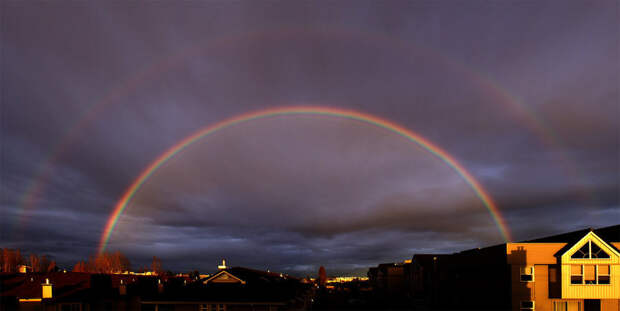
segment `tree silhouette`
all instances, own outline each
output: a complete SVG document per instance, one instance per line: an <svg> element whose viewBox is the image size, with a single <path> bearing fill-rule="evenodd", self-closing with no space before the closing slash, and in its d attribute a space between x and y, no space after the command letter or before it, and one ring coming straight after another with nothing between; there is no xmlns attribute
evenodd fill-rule
<svg viewBox="0 0 620 311"><path fill-rule="evenodd" d="M55 272L57 270L56 263L53 259L49 264L46 271L49 272Z"/></svg>
<svg viewBox="0 0 620 311"><path fill-rule="evenodd" d="M80 261L74 265L73 272L103 273L107 274L112 273L121 273L130 270L130 262L127 257L118 251L111 253L104 253L90 256L88 262ZM48 264L48 269L50 269Z"/></svg>
<svg viewBox="0 0 620 311"><path fill-rule="evenodd" d="M162 274L163 272L161 262L161 260L155 256L153 256L153 260L151 266L151 271L158 275Z"/></svg>
<svg viewBox="0 0 620 311"><path fill-rule="evenodd" d="M325 284L327 280L326 271L324 267L322 266L320 266L318 273L318 282L321 287L325 286Z"/></svg>
<svg viewBox="0 0 620 311"><path fill-rule="evenodd" d="M87 272L87 267L85 262L84 261L80 261L74 265L73 272Z"/></svg>
<svg viewBox="0 0 620 311"><path fill-rule="evenodd" d="M31 254L29 260L30 258L30 265L32 269L32 272L40 272L40 261L39 257L35 254Z"/></svg>
<svg viewBox="0 0 620 311"><path fill-rule="evenodd" d="M18 272L18 266L25 262L23 258L19 249L14 250L6 248L8 249L0 249L0 272Z"/></svg>

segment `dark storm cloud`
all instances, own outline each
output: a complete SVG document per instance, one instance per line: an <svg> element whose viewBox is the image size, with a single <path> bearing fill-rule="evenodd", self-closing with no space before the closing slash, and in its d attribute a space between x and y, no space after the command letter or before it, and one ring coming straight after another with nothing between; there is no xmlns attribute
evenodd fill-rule
<svg viewBox="0 0 620 311"><path fill-rule="evenodd" d="M462 163L494 197L517 240L582 228L610 225L618 216L618 36L618 24L614 1L483 2L284 2L248 2L188 2L138 6L118 2L96 5L88 3L2 2L1 41L1 220L2 246L55 255L61 264L70 265L95 251L106 221L119 197L147 165L176 142L211 123L248 111L288 105L319 105L364 111L396 122L435 142ZM393 133L356 122L335 118L300 116L275 118L240 124L201 140L164 164L131 200L111 239L110 248L125 251L137 266L147 264L152 255L161 256L170 269L211 269L224 256L234 264L305 274L323 265L335 272L363 274L366 266L409 258L414 253L450 252L502 242L498 228L469 185L445 163ZM24 210L25 195L42 181L32 209Z"/></svg>

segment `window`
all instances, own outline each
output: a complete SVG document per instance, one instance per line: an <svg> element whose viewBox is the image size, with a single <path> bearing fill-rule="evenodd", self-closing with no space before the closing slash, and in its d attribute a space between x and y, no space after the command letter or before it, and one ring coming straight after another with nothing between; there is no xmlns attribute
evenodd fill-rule
<svg viewBox="0 0 620 311"><path fill-rule="evenodd" d="M558 269L555 267L549 266L548 271L548 277L549 283L556 283L557 281Z"/></svg>
<svg viewBox="0 0 620 311"><path fill-rule="evenodd" d="M571 265L571 284L588 284L586 285L598 284L605 285L610 284L610 265Z"/></svg>
<svg viewBox="0 0 620 311"><path fill-rule="evenodd" d="M535 302L533 301L521 301L520 304L520 310L535 310Z"/></svg>
<svg viewBox="0 0 620 311"><path fill-rule="evenodd" d="M582 302L578 301L554 301L553 304L553 311L577 311L581 310L580 306Z"/></svg>
<svg viewBox="0 0 620 311"><path fill-rule="evenodd" d="M199 311L226 311L226 305L224 304L200 304L199 309Z"/></svg>
<svg viewBox="0 0 620 311"><path fill-rule="evenodd" d="M521 282L533 282L534 280L534 267L532 266L522 266L520 269L520 278Z"/></svg>
<svg viewBox="0 0 620 311"><path fill-rule="evenodd" d="M610 258L609 254L608 254L601 249L597 244L589 242L591 243L591 258L600 258L605 259Z"/></svg>
<svg viewBox="0 0 620 311"><path fill-rule="evenodd" d="M582 265L571 265L571 284L583 284L583 276Z"/></svg>
<svg viewBox="0 0 620 311"><path fill-rule="evenodd" d="M592 243L592 241L589 241L585 244L570 257L573 259L606 259L611 256L601 249L596 243Z"/></svg>
<svg viewBox="0 0 620 311"><path fill-rule="evenodd" d="M610 284L610 266L608 265L598 265L597 268L597 284L601 284L605 285Z"/></svg>
<svg viewBox="0 0 620 311"><path fill-rule="evenodd" d="M590 241L587 241L589 242L585 244L570 257L573 259L578 259L589 258L589 247Z"/></svg>
<svg viewBox="0 0 620 311"><path fill-rule="evenodd" d="M584 265L584 280L585 284L596 284L596 266L594 265Z"/></svg>

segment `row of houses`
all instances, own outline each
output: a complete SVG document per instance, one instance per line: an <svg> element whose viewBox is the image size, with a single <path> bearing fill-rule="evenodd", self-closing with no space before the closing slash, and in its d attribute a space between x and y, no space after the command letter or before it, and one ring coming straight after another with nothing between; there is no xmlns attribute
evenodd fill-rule
<svg viewBox="0 0 620 311"><path fill-rule="evenodd" d="M620 224L595 230L587 229L538 239L468 250L451 254L416 254L409 260L399 263L381 264L368 270L369 281L377 296L385 298L386 303L398 305L424 305L438 309L446 308L527 311L620 311Z"/></svg>
<svg viewBox="0 0 620 311"><path fill-rule="evenodd" d="M235 311L254 310L258 311L299 310L307 309L311 302L313 286L299 279L282 274L239 267L227 267L223 265L214 273L206 278L200 278L156 276L142 276L127 274L96 274L69 272L37 273L0 273L0 310L83 311L112 310L135 310L154 311L177 310L200 311Z"/></svg>

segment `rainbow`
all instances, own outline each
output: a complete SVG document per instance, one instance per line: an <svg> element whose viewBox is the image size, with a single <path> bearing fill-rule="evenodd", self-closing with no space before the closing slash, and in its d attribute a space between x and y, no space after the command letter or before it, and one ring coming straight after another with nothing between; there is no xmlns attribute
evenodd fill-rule
<svg viewBox="0 0 620 311"><path fill-rule="evenodd" d="M118 222L129 202L150 177L165 163L180 152L202 138L224 129L244 122L278 116L297 115L306 115L329 116L337 117L364 122L397 134L422 147L444 162L458 173L473 190L491 215L503 238L507 242L512 241L511 234L498 208L489 195L477 180L453 157L444 150L423 137L404 127L388 120L375 116L357 111L324 107L310 106L297 106L266 109L239 115L216 123L203 128L185 138L160 155L146 167L127 189L115 206L113 211L107 222L99 244L98 252L103 253Z"/></svg>
<svg viewBox="0 0 620 311"><path fill-rule="evenodd" d="M80 138L80 134L109 106L116 104L118 100L136 89L154 77L160 76L184 60L189 58L196 57L208 47L210 50L223 48L241 40L264 40L270 38L285 40L289 36L296 36L301 34L312 35L332 36L336 39L351 38L381 46L404 50L431 58L438 63L454 70L468 78L489 96L493 97L498 104L502 104L512 111L517 119L523 122L528 129L537 135L538 139L545 145L552 147L560 147L564 144L559 137L546 124L545 120L538 116L521 101L501 87L492 78L474 70L464 63L446 57L433 50L407 42L398 38L379 33L357 33L350 30L330 28L329 31L312 33L305 29L296 29L290 28L286 30L276 29L265 32L234 34L230 34L215 40L202 42L194 46L186 48L172 55L168 55L137 72L118 84L98 102L92 105L78 120L72 127L65 132L59 143L49 154L46 161L42 162L20 199L18 218L15 226L20 229L25 225L30 214L37 204L40 196L53 176L55 167L60 160ZM559 159L554 163L564 170L567 177L578 181L582 179L583 174L576 165L574 160L564 154L559 154ZM584 186L579 189L581 195L587 202L592 195L584 190Z"/></svg>

